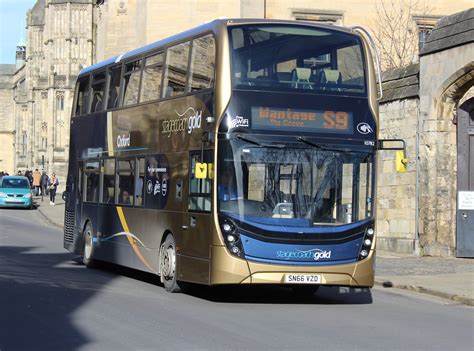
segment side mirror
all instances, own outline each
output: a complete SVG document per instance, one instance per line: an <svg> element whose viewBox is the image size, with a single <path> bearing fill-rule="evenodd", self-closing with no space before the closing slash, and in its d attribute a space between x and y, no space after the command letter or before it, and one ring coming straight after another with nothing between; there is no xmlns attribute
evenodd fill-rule
<svg viewBox="0 0 474 351"><path fill-rule="evenodd" d="M62 200L66 202L68 202L69 198L69 192L65 191L62 193Z"/></svg>
<svg viewBox="0 0 474 351"><path fill-rule="evenodd" d="M406 157L406 144L404 140L400 139L382 139L377 142L377 150L392 150L396 151L396 171L399 173L403 173L407 172L407 168L408 160Z"/></svg>

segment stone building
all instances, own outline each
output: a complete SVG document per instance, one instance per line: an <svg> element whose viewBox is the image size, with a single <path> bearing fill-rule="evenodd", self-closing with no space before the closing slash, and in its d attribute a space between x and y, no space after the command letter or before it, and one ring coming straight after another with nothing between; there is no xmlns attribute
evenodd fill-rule
<svg viewBox="0 0 474 351"><path fill-rule="evenodd" d="M49 173L56 172L65 180L67 168L69 121L76 77L82 67L92 64L95 60L93 46L95 36L94 6L90 0L38 0L35 5L27 14L27 28L26 46L20 44L17 48L16 65L0 65L0 99L2 108L0 110L0 170L7 170L10 174L22 169L43 168Z"/></svg>
<svg viewBox="0 0 474 351"><path fill-rule="evenodd" d="M4 170L12 173L15 169L14 153L15 121L13 110L14 103L13 96L14 79L16 75L17 69L15 64L1 64L0 67L0 143L0 171Z"/></svg>
<svg viewBox="0 0 474 351"><path fill-rule="evenodd" d="M468 210L460 207L459 191L469 192L468 196L474 196L474 116L472 111L474 104L474 9L470 9L444 18L437 23L420 54L419 64L385 73L383 80L385 94L380 107L380 136L384 138L403 138L407 141L408 173L395 174L393 157L386 152L379 156L379 195L378 212L379 248L410 253L416 250L425 255L474 257L474 208ZM465 120L459 120L460 113L470 102L471 110L464 112Z"/></svg>

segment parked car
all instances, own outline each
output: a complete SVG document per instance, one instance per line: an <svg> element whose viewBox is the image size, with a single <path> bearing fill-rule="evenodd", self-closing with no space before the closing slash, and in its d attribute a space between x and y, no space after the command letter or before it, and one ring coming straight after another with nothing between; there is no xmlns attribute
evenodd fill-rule
<svg viewBox="0 0 474 351"><path fill-rule="evenodd" d="M33 203L32 194L29 181L27 177L19 176L4 176L0 183L0 207L17 207L33 209Z"/></svg>

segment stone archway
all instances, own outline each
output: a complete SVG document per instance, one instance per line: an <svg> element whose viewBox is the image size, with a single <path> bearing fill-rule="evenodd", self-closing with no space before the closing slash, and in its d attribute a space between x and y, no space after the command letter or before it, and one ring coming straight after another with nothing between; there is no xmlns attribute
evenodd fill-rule
<svg viewBox="0 0 474 351"><path fill-rule="evenodd" d="M440 53L436 53L421 58L420 63L420 171L419 199L420 205L419 243L423 254L437 256L454 256L456 247L457 175L457 136L456 113L460 100L474 84L474 61L463 62L454 60L447 63L446 57L455 55L458 49L467 50L463 47L450 49ZM433 71L439 74L434 76Z"/></svg>

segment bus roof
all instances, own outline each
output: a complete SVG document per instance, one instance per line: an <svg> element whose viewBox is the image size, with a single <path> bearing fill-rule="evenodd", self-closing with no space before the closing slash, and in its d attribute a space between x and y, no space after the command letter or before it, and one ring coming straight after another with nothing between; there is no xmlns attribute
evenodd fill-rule
<svg viewBox="0 0 474 351"><path fill-rule="evenodd" d="M332 25L328 25L317 23L301 22L289 20L260 19L240 18L234 19L216 19L180 33L127 52L110 58L90 66L84 68L79 72L79 76L100 70L114 63L118 63L122 61L148 52L161 47L178 40L193 36L206 31L212 30L216 25L224 23L228 25L259 24L298 24L304 26L311 26L352 33L351 28Z"/></svg>

